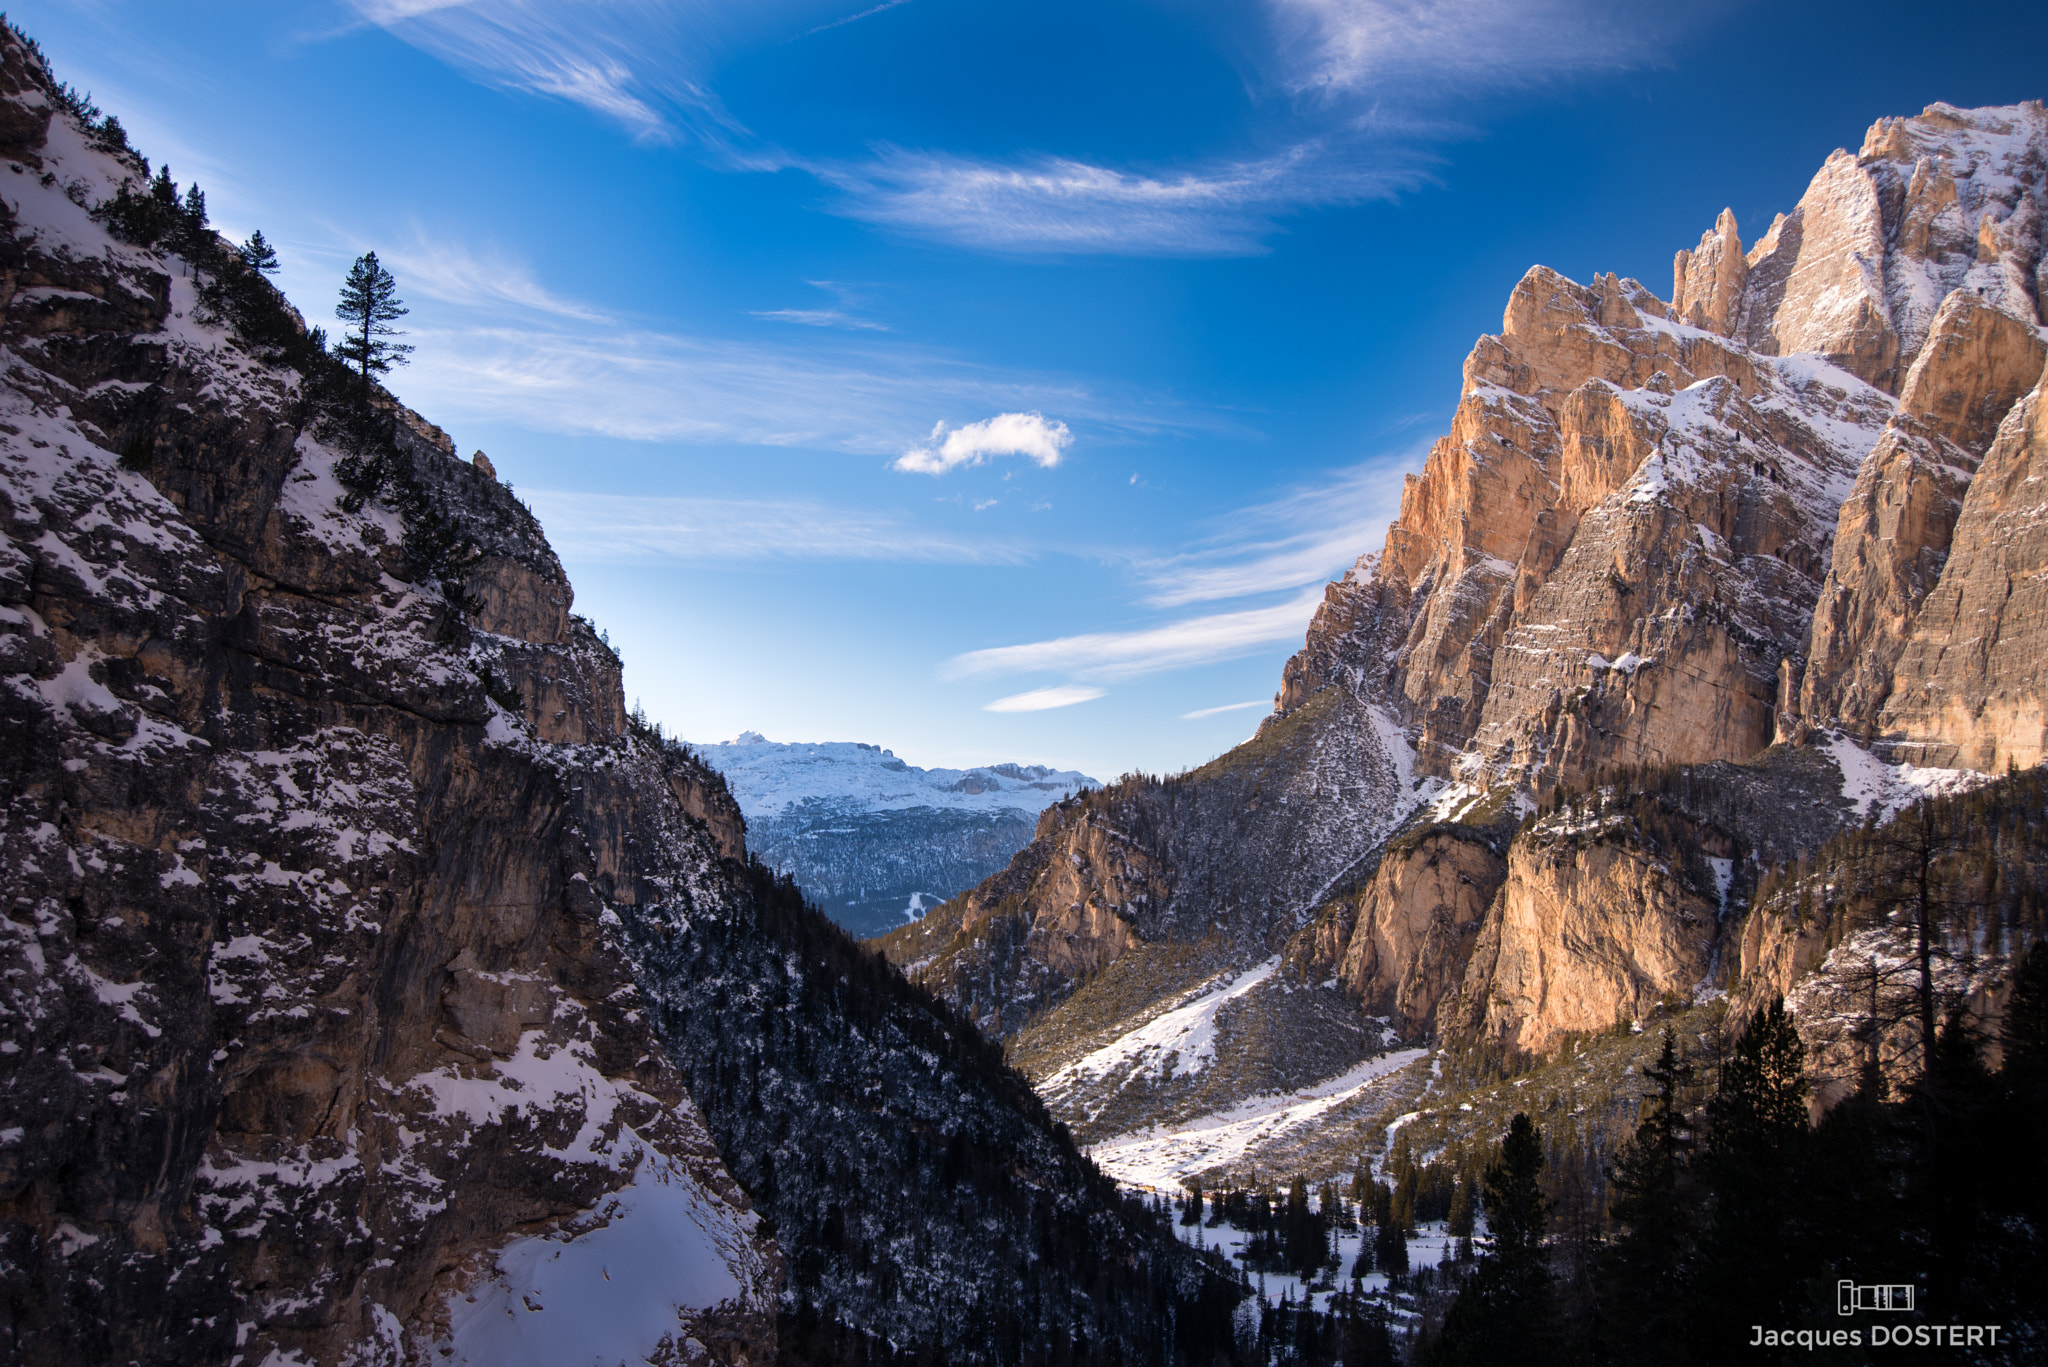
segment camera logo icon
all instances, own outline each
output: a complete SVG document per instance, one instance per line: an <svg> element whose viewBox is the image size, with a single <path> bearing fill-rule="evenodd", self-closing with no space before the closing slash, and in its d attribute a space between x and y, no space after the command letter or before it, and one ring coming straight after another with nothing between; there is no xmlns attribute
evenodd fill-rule
<svg viewBox="0 0 2048 1367"><path fill-rule="evenodd" d="M1849 1316L1861 1311L1912 1311L1915 1307L1915 1287L1910 1284L1888 1284L1860 1285L1848 1280L1840 1280L1838 1284L1838 1315Z"/></svg>

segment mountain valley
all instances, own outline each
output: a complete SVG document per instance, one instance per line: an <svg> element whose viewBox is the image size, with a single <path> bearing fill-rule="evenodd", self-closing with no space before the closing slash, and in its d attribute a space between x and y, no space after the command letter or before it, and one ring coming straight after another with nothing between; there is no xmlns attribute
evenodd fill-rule
<svg viewBox="0 0 2048 1367"><path fill-rule="evenodd" d="M1539 1339L1533 1360L1723 1361L1730 1314L1832 1327L1834 1278L1921 1277L1941 1314L2004 1315L2003 1363L2039 1360L2046 1207L2026 1176L2048 1121L2048 111L2040 102L1881 119L1747 248L1731 211L1675 259L1669 299L1636 280L1530 268L1465 361L1457 406L1380 545L1329 585L1254 737L1188 772L1109 781L1024 763L926 771L863 743L684 742L625 702L623 667L525 501L375 377L372 319L332 348L239 245L9 24L0 42L0 1312L10 1362L396 1366L515 1363L1040 1365L1498 1362Z"/></svg>

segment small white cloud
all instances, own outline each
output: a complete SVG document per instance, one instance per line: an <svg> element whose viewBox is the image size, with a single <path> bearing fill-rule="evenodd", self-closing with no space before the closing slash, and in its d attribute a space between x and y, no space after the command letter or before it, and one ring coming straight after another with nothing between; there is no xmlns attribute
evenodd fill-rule
<svg viewBox="0 0 2048 1367"><path fill-rule="evenodd" d="M1270 706L1270 700L1253 700L1195 710L1182 715L1182 720L1197 720L1221 714L1262 707Z"/></svg>
<svg viewBox="0 0 2048 1367"><path fill-rule="evenodd" d="M983 710L1003 713L1040 711L1068 706L1096 699L1105 695L1106 690L1096 687L1073 685L1042 688L998 699L986 705Z"/></svg>
<svg viewBox="0 0 2048 1367"><path fill-rule="evenodd" d="M943 421L936 424L926 442L905 452L893 465L898 470L939 475L964 466L978 465L993 456L1022 455L1047 468L1055 467L1074 438L1064 422L1049 421L1038 412L1004 413L948 431Z"/></svg>

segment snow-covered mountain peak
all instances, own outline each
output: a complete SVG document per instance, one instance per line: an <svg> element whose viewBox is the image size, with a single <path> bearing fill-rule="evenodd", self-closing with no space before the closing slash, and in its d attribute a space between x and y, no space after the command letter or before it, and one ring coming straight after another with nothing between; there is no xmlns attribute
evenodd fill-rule
<svg viewBox="0 0 2048 1367"><path fill-rule="evenodd" d="M960 769L914 767L880 746L857 742L777 743L752 730L731 741L699 747L699 753L725 776L749 823L780 815L793 807L817 802L858 811L886 811L925 807L975 812L1020 811L1032 813L1097 781L1079 772L1008 763Z"/></svg>

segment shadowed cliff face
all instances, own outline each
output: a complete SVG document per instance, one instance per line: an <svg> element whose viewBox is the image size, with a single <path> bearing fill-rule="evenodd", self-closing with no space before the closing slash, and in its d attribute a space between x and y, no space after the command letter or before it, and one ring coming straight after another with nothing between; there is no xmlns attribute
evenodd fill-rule
<svg viewBox="0 0 2048 1367"><path fill-rule="evenodd" d="M780 1263L640 1010L631 966L617 941L620 913L709 877L740 828L729 805L690 816L676 791L703 780L682 757L624 733L617 660L569 610L570 588L530 516L492 478L455 461L433 428L401 414L395 450L484 554L472 616L401 575L401 521L380 506L346 514L306 377L258 358L205 315L184 262L113 241L83 211L134 168L87 147L67 116L50 117L47 77L10 33L0 45L0 89L14 137L0 153L6 321L0 324L0 672L0 887L6 1045L0 1049L0 1239L9 1358L21 1362L254 1360L269 1354L385 1362L473 1357L460 1309L513 1295L493 1261L513 1238L576 1232L582 1214L611 1197L614 1227L631 1228L646 1190L688 1192L703 1212L668 1297L666 1338L726 1361L771 1359Z"/></svg>
<svg viewBox="0 0 2048 1367"><path fill-rule="evenodd" d="M758 1363L864 1353L878 1338L968 1364L1085 1335L1082 1357L1217 1335L1238 1293L1095 1173L985 1042L744 860L745 827L723 779L683 747L627 719L617 656L572 609L571 586L531 515L485 467L457 461L445 434L317 356L278 299L271 338L250 340L201 294L222 247L188 227L179 255L117 239L89 212L142 167L59 111L39 57L0 31L0 867L0 1338L10 1362L402 1364L569 1360ZM947 1288L896 1301L870 1275L920 1249L945 1251ZM383 492L344 499L345 452L384 461ZM1116 1287L1082 1283L1114 1262Z"/></svg>
<svg viewBox="0 0 2048 1367"><path fill-rule="evenodd" d="M890 952L986 1020L1058 1003L1077 975L1154 941L1289 935L1315 919L1289 954L1331 975L1406 1039L1453 1028L1527 1051L1669 995L1688 997L1727 966L1719 900L1704 913L1698 883L1666 878L1671 859L1617 824L1597 847L1484 849L1449 832L1397 838L1378 867L1379 843L1418 802L1525 802L1620 771L1704 765L1725 776L1772 745L1847 729L1895 759L1982 768L2039 759L2043 717L2031 608L2040 401L2043 262L2048 209L2048 113L2038 103L1879 121L1858 153L1831 156L1794 210L1745 251L1732 213L1675 261L1672 301L1610 274L1583 286L1537 266L1512 291L1499 332L1474 344L1451 429L1408 483L1384 545L1332 585L1281 681L1274 718L1250 746L1163 787L1135 785L1112 806L1059 812L1005 872L890 941ZM1301 752L1373 733L1392 764L1325 765L1315 788L1390 813L1332 860L1306 844L1288 852L1322 879L1265 877L1288 833L1225 817L1208 792L1276 735ZM1802 808L1790 845L1760 820L1713 837L1782 858L1812 847L1846 817L1854 758L1821 760L1834 795L1812 793L1805 762L1768 763L1729 790ZM1143 813L1149 834L1102 859L1091 826L1131 830ZM1283 787L1289 803L1327 801L1298 780ZM1033 1025L1033 1038L1058 1032L1058 1010ZM1157 1008L1133 1002L1132 1029Z"/></svg>

